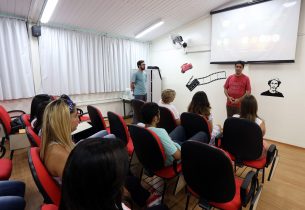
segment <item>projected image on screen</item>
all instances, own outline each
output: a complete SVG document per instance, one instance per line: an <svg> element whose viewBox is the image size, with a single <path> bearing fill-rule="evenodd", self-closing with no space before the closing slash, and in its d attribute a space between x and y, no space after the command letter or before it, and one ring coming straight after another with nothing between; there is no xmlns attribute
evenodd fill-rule
<svg viewBox="0 0 305 210"><path fill-rule="evenodd" d="M211 13L212 17L211 63L226 63L233 62L237 60L244 60L248 62L293 62L295 58L298 24L300 8L300 0L277 0L273 1L269 1L227 11L217 13L217 11Z"/></svg>

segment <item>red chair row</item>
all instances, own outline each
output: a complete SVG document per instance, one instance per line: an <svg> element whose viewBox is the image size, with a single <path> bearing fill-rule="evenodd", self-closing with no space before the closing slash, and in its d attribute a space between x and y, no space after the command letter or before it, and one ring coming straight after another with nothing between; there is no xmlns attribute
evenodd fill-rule
<svg viewBox="0 0 305 210"><path fill-rule="evenodd" d="M234 162L235 166L235 171L237 166L241 167L246 166L257 169L257 173L262 169L262 183L264 183L265 172L265 168L268 168L270 164L271 167L268 178L268 182L271 179L276 167L279 160L278 151L275 145L271 144L269 147L266 155L262 157L263 146L263 137L261 129L255 122L251 122L248 120L237 118L228 118L224 124L223 132L223 136L220 143L217 143L219 147L223 148L229 155Z"/></svg>

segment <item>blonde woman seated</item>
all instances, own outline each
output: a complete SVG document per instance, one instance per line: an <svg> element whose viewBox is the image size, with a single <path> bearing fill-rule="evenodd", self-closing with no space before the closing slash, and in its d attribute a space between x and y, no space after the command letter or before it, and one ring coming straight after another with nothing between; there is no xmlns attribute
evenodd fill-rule
<svg viewBox="0 0 305 210"><path fill-rule="evenodd" d="M42 141L40 153L40 156L45 166L49 172L61 186L61 179L64 167L69 154L75 145L72 140L71 132L73 132L77 127L79 123L79 119L77 113L76 106L69 97L57 99L48 104L44 112L43 118L42 133ZM102 131L98 137L103 137L104 134L109 134ZM113 135L108 137L114 137Z"/></svg>
<svg viewBox="0 0 305 210"><path fill-rule="evenodd" d="M241 102L241 109L240 114L237 114L233 115L233 117L246 119L250 121L254 122L258 125L259 125L262 131L262 135L264 136L266 132L266 129L264 120L259 117L258 117L257 113L258 107L257 102L254 96L252 95L246 95ZM263 141L263 149L261 157L259 159L266 157L269 146L267 142L264 139Z"/></svg>
<svg viewBox="0 0 305 210"><path fill-rule="evenodd" d="M166 89L162 91L161 99L158 104L159 106L167 108L172 112L176 120L177 125L180 125L180 114L176 108L172 103L174 101L176 94L175 90L170 89Z"/></svg>
<svg viewBox="0 0 305 210"><path fill-rule="evenodd" d="M194 113L200 115L206 119L207 120L212 131L211 134L210 144L213 145L215 145L215 139L221 132L221 126L219 125L214 125L213 122L213 116L211 112L211 107L207 96L205 92L203 91L199 91L194 94L194 95L191 102L188 107L188 112Z"/></svg>

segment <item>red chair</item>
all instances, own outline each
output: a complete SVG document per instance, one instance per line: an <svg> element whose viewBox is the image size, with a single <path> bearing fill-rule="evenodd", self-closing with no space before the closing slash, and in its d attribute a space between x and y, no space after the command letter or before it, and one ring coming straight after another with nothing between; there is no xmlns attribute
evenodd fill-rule
<svg viewBox="0 0 305 210"><path fill-rule="evenodd" d="M262 177L262 183L264 183L265 169L271 164L271 169L268 178L269 182L277 165L279 159L278 155L278 151L275 145L270 145L266 157L260 158L263 150L263 137L261 129L256 123L245 119L235 118L228 118L224 124L223 132L223 136L221 140L221 147L228 152L231 158L235 163L235 170L237 166L241 167L246 166L251 167L257 169L257 172L262 169L263 172Z"/></svg>
<svg viewBox="0 0 305 210"><path fill-rule="evenodd" d="M252 198L250 209L254 208L256 206L262 187L257 185L257 174L252 171L248 172L245 179L235 177L232 164L230 159L225 152L215 147L199 142L190 140L182 144L182 151L181 155L182 159L182 172L187 185L188 192L186 206L186 210L188 209L190 195L192 195L199 199L199 206L203 209L211 209L211 207L215 207L219 209L234 210L240 210L244 206L245 208Z"/></svg>
<svg viewBox="0 0 305 210"><path fill-rule="evenodd" d="M10 135L13 134L13 130L15 130L15 128L12 129L11 123L13 118L19 117L20 115L25 114L25 112L21 110L17 110L7 111L4 107L0 105L0 124L4 132L4 136L2 136L2 139L0 145L1 145L0 150L0 157L3 157L5 154L6 150L4 146L5 141L6 139L9 140ZM12 159L13 158L14 150L12 150L10 155L10 159ZM20 114L14 115L12 114L14 113L18 113Z"/></svg>
<svg viewBox="0 0 305 210"><path fill-rule="evenodd" d="M0 159L0 181L7 180L10 178L12 170L12 161L8 159Z"/></svg>
<svg viewBox="0 0 305 210"><path fill-rule="evenodd" d="M168 132L166 133L170 133L177 127L177 123L175 117L171 111L167 108L165 107L159 106L160 114L160 120L157 126L157 127L162 128L163 128Z"/></svg>
<svg viewBox="0 0 305 210"><path fill-rule="evenodd" d="M29 114L22 114L21 116L21 120L22 120L26 127L31 127L30 116Z"/></svg>
<svg viewBox="0 0 305 210"><path fill-rule="evenodd" d="M43 163L40 158L40 154L39 153L40 149L36 147L32 147L34 148L30 148L28 155L29 164L32 175L38 189L42 195L44 199L44 203L49 204L53 204L58 205L60 204L61 190L59 186L49 173L45 167Z"/></svg>
<svg viewBox="0 0 305 210"><path fill-rule="evenodd" d="M31 126L27 126L26 129L26 134L31 145L31 147L40 147L41 143L41 138L36 134Z"/></svg>
<svg viewBox="0 0 305 210"><path fill-rule="evenodd" d="M133 143L135 152L139 161L149 176L153 176L155 175L163 179L164 183L162 195L162 201L163 203L164 195L166 191L167 180L177 177L181 171L181 164L174 160L173 165L165 166L166 157L165 155L163 146L158 136L153 132L148 129L139 126L133 125L128 125L129 130Z"/></svg>
<svg viewBox="0 0 305 210"><path fill-rule="evenodd" d="M210 135L212 130L212 129L206 119L206 118L203 117L197 114L188 112L183 112L185 113L182 113L180 118L181 122L181 126L185 129L186 137L188 139L195 135L197 133L201 131L205 132L207 134L208 138L209 141L211 137Z"/></svg>
<svg viewBox="0 0 305 210"><path fill-rule="evenodd" d="M134 149L134 147L129 133L128 128L123 118L119 115L113 112L110 112L110 110L107 114L110 126L110 133L115 135L116 137L120 139L125 143L129 156L132 156Z"/></svg>
<svg viewBox="0 0 305 210"><path fill-rule="evenodd" d="M41 210L58 210L58 207L56 205L52 204L43 204L41 208Z"/></svg>
<svg viewBox="0 0 305 210"><path fill-rule="evenodd" d="M104 118L101 112L98 108L94 107L95 106L88 105L87 108L88 112L92 125L96 132L98 132L102 130L107 130L109 134L109 131L110 129L106 127L106 122L105 124Z"/></svg>

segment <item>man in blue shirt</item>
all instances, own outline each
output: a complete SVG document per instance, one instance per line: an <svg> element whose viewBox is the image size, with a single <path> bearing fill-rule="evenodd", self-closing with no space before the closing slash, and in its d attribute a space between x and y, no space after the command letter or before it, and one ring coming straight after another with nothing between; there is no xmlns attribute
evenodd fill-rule
<svg viewBox="0 0 305 210"><path fill-rule="evenodd" d="M144 60L139 60L137 63L138 71L132 74L131 81L131 89L133 92L135 99L138 99L143 101L147 101L147 91L146 89L147 75L145 71L145 65Z"/></svg>
<svg viewBox="0 0 305 210"><path fill-rule="evenodd" d="M147 102L149 103L145 103L142 107L141 114L142 112L143 122L145 123L145 127L154 132L159 138L163 147L166 158L165 162L165 166L169 166L172 165L174 160L180 160L181 158L181 148L179 144L173 141L165 129L161 128L157 128L157 125L160 120L160 113L158 104L151 102Z"/></svg>

